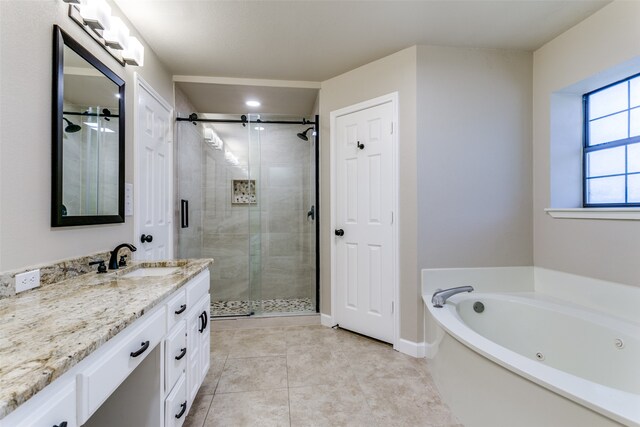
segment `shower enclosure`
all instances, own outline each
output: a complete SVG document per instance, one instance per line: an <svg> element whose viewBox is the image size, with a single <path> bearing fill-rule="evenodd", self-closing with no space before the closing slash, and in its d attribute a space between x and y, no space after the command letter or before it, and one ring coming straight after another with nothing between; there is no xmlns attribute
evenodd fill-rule
<svg viewBox="0 0 640 427"><path fill-rule="evenodd" d="M214 258L211 274L212 316L236 316L314 313L318 311L317 286L317 146L316 117L312 122L305 119L250 114L232 115L192 114L189 119L177 119L177 190L178 196L177 253L180 258Z"/></svg>

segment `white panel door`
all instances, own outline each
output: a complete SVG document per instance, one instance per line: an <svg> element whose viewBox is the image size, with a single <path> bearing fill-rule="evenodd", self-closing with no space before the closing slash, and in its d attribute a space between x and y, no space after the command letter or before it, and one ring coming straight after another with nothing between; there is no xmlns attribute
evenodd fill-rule
<svg viewBox="0 0 640 427"><path fill-rule="evenodd" d="M340 326L386 342L393 342L394 336L393 304L394 290L393 276L394 272L393 221L393 197L392 138L393 104L389 102L383 104L338 117L336 121L336 229L334 238L336 246L336 307L335 320Z"/></svg>
<svg viewBox="0 0 640 427"><path fill-rule="evenodd" d="M138 259L151 261L172 258L171 230L172 224L171 192L172 154L171 134L172 130L171 121L172 111L141 83L138 87L136 135L136 141L138 153L138 209L136 213L138 226Z"/></svg>

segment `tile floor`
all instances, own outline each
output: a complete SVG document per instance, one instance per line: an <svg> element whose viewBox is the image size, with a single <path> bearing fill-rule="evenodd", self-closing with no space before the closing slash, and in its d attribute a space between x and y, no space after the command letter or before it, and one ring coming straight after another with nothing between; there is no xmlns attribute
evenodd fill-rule
<svg viewBox="0 0 640 427"><path fill-rule="evenodd" d="M393 350L390 346L346 331L327 328L319 325L317 316L300 316L296 318L276 318L212 321L211 352L211 368L185 423L187 427L221 426L461 426L441 400L429 374L426 360L412 358Z"/></svg>

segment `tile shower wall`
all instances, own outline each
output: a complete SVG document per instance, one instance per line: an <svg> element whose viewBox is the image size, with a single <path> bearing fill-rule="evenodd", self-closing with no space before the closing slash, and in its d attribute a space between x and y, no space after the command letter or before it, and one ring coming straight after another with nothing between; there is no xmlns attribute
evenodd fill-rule
<svg viewBox="0 0 640 427"><path fill-rule="evenodd" d="M315 303L315 222L306 217L315 196L315 174L312 154L314 149L313 142L302 142L295 134L305 129L289 125L267 125L265 131L251 133L251 162L259 156L260 164L247 164L246 153L236 153L240 164L234 166L225 159L224 150L217 150L204 143L202 125L195 126L188 122L179 122L177 126L178 144L178 183L179 199L189 199L190 217L190 228L178 229L178 253L180 257L201 257L214 258L211 274L212 301L241 301L310 298ZM248 170L256 181L258 202L254 205L232 203L232 181L249 179ZM225 126L240 126L235 124L213 125L222 136Z"/></svg>
<svg viewBox="0 0 640 427"><path fill-rule="evenodd" d="M313 142L304 142L295 135L303 129L289 125L268 125L261 135L261 158L259 192L259 203L261 219L261 257L262 263L261 296L264 300L278 298L312 298L315 302L315 222L306 216L314 203L315 187L313 152Z"/></svg>
<svg viewBox="0 0 640 427"><path fill-rule="evenodd" d="M247 173L241 168L247 164L241 159L239 166L234 166L225 161L223 150L217 150L207 146L204 150L203 157L204 166L203 171L203 252L205 256L214 258L215 262L211 278L212 299L218 301L241 301L249 299L249 214L248 205L235 205L231 203L232 183L233 179L247 179Z"/></svg>

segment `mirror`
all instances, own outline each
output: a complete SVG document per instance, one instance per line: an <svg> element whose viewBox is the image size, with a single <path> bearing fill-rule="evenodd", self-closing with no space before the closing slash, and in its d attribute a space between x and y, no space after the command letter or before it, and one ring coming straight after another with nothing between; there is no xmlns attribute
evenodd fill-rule
<svg viewBox="0 0 640 427"><path fill-rule="evenodd" d="M54 25L53 108L52 138L53 142L52 183L52 227L115 223L124 222L124 95L124 81L98 60L88 51L58 27Z"/></svg>

